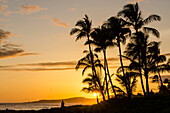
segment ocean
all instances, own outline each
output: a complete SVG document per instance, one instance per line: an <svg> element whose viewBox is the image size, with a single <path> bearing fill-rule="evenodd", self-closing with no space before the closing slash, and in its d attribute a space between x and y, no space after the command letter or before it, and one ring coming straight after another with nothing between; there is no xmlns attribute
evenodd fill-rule
<svg viewBox="0 0 170 113"><path fill-rule="evenodd" d="M60 107L62 105L59 103L0 103L0 110L7 110L5 109L12 110L36 110L47 109ZM83 105L84 104L76 103L66 103L65 106L79 105Z"/></svg>

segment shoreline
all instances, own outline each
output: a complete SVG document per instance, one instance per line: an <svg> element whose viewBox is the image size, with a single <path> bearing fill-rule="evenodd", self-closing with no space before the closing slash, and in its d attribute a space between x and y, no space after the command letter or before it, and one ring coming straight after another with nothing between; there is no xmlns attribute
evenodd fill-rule
<svg viewBox="0 0 170 113"><path fill-rule="evenodd" d="M43 109L39 110L4 110L0 110L0 113L170 113L170 106L169 108L170 102L170 95L163 95L165 96L160 96L144 97L140 97L134 98L131 100L130 100L127 98L120 98L114 99L114 98L109 100L100 102L99 104L87 105L76 105L60 108Z"/></svg>

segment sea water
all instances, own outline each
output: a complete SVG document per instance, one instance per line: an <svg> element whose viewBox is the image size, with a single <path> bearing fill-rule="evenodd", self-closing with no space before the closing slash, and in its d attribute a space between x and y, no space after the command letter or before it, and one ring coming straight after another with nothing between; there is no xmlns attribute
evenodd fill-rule
<svg viewBox="0 0 170 113"><path fill-rule="evenodd" d="M0 103L0 110L7 110L5 109L12 110L36 110L47 109L60 107L62 105L59 103ZM82 104L74 103L66 103L65 106L79 105L83 105Z"/></svg>

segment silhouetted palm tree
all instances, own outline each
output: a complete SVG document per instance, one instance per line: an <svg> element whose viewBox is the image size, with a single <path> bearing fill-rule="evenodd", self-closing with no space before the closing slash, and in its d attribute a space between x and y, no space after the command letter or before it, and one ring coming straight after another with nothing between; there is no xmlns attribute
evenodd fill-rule
<svg viewBox="0 0 170 113"><path fill-rule="evenodd" d="M108 65L107 60L106 51L108 47L112 47L114 44L109 40L108 40L109 38L108 37L110 36L110 32L102 25L101 27L97 28L95 28L95 29L91 34L93 40L92 40L88 43L91 43L97 46L94 51L99 52L101 52L102 50L104 57L104 68L105 74L106 90L108 95L108 99L110 99L109 94L108 84L107 81L107 76L109 77L109 81L111 84L112 89L115 95L116 98L116 93L114 88L113 83L111 79L111 78Z"/></svg>
<svg viewBox="0 0 170 113"><path fill-rule="evenodd" d="M87 72L87 70L92 68L92 62L95 62L93 63L95 67L99 67L100 68L104 66L101 64L99 59L98 58L97 54L92 55L94 56L94 61L91 61L91 57L90 53L87 53L87 55L78 61L78 62L75 68L78 69L83 68L82 74L83 76L86 70ZM103 85L102 87L101 82L99 78L99 73L97 76L97 73L95 77L92 69L93 77L93 78L95 82L93 83L97 86L95 87L99 86L100 87L100 91L103 97L103 100L105 100L105 97L103 91Z"/></svg>
<svg viewBox="0 0 170 113"><path fill-rule="evenodd" d="M128 4L124 6L123 10L118 13L118 16L123 16L127 21L130 26L134 26L133 27L135 31L136 38L139 38L139 30L141 30L141 28L144 32L149 33L151 33L157 37L159 37L159 33L156 29L149 27L144 27L144 25L146 25L151 22L154 21L160 21L161 19L161 17L157 15L151 15L145 19L143 19L142 14L139 8L138 3L134 4ZM141 71L141 69L139 66L139 70L141 79L141 83L144 95L146 95L143 83ZM142 47L141 49L139 45L140 50L138 54L139 58L139 65L141 65L141 60L140 62L141 56ZM146 78L146 86L147 94L149 94L149 86L148 81ZM144 75L146 76L148 75ZM145 77L147 78L149 77Z"/></svg>
<svg viewBox="0 0 170 113"><path fill-rule="evenodd" d="M82 90L83 91L88 93L98 93L100 92L100 87L98 84L97 86L94 84L97 84L97 82L92 74L88 74L88 75L85 79L84 78L82 82L85 84L88 84L88 87L83 87ZM98 103L99 103L98 96L97 94L96 94L97 102ZM101 77L97 76L99 80L101 79L99 78Z"/></svg>
<svg viewBox="0 0 170 113"><path fill-rule="evenodd" d="M77 36L76 41L82 38L86 37L88 41L90 40L90 36L92 29L91 25L92 27L92 21L90 21L87 15L84 16L86 17L81 20L78 20L75 26L79 27L77 28L73 28L70 33L70 35L77 34ZM96 76L96 72L93 60L94 58L90 43L88 44L89 48L89 49L91 61L93 73L91 73L95 76Z"/></svg>
<svg viewBox="0 0 170 113"><path fill-rule="evenodd" d="M139 75L139 73L134 70L132 70L127 66L125 66L124 69L125 71L125 75L122 75L121 72L123 71L121 67L117 70L117 75L116 73L117 78L116 79L123 87L128 88L129 93L128 91L127 93L128 96L130 99L133 93L134 90L135 92L137 81L137 79L136 79Z"/></svg>
<svg viewBox="0 0 170 113"><path fill-rule="evenodd" d="M160 74L160 72L168 71L168 65L166 64L162 64L165 60L166 62L166 57L164 55L160 55L160 51L159 46L160 42L154 42L156 41L149 42L148 40L149 36L141 32L139 32L141 41L140 39L136 41L136 38L134 37L131 38L131 41L127 46L125 53L127 56L132 58L132 60L140 59L139 58L138 54L139 50L139 43L136 42L138 41L140 41L140 47L142 47L143 48L141 52L141 63L139 66L139 62L132 62L131 66L136 67L140 66L141 68L141 73L143 69L143 75L145 76L147 84L149 78L148 78L151 73L158 73L160 81L162 81ZM163 86L163 83L161 83L161 86ZM144 44L142 41L145 41ZM154 81L156 80L155 78ZM149 83L148 86L149 88Z"/></svg>
<svg viewBox="0 0 170 113"><path fill-rule="evenodd" d="M114 17L110 17L112 18L109 18L105 24L109 30L110 30L112 35L111 39L115 45L117 45L119 49L119 54L121 66L124 77L125 76L123 63L122 56L121 47L121 43L125 44L126 38L130 33L131 35L131 33L130 29L125 26L127 26L127 22L120 18ZM129 92L128 89L126 81L125 80L125 84L127 92L127 93ZM113 41L117 40L116 41L116 42Z"/></svg>

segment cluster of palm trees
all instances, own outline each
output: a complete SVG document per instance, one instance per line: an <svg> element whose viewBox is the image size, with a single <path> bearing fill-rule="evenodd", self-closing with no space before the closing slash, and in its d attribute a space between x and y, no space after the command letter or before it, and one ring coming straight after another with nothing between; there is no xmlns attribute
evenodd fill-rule
<svg viewBox="0 0 170 113"><path fill-rule="evenodd" d="M139 8L138 3L134 4L128 4L124 6L122 11L118 12L117 16L113 16L103 23L104 24L97 28L92 28L92 22L87 15L76 23L76 27L71 30L70 35L76 34L76 41L83 38L88 38L84 45L88 45L88 50L84 51L86 56L79 60L76 66L76 70L77 69L83 68L82 75L88 70L91 70L87 77L83 81L83 83L87 83L89 87L84 87L82 91L93 92L99 92L102 96L104 101L106 99L106 95L109 100L111 98L111 94L114 94L114 97L116 98L121 94L131 98L136 87L137 77L140 77L141 87L142 85L143 94L146 96L150 94L149 83L149 75L152 73L157 73L161 82L161 86L163 86L162 77L161 79L160 72L161 72L170 70L169 63L163 63L166 61L166 57L164 55L160 55L160 50L159 48L160 42L152 41L151 43L149 40L149 35L151 32L156 38L160 36L159 32L154 28L146 27L147 24L154 21L160 21L161 17L157 15L151 15L145 19L143 19L141 10ZM123 86L125 90L116 86L112 79L113 74L110 73L107 59L107 55L106 55L108 47L118 47L119 53L119 57L121 66L117 70L115 74L117 76L116 80ZM126 43L126 38L129 38L129 43L127 43L125 50L123 55L121 45ZM102 60L98 57L97 52L101 52L103 55L103 62L100 61ZM123 58L129 60L129 65L125 65L123 62ZM144 86L143 78L145 76L146 84ZM96 48L93 51L92 46Z"/></svg>

